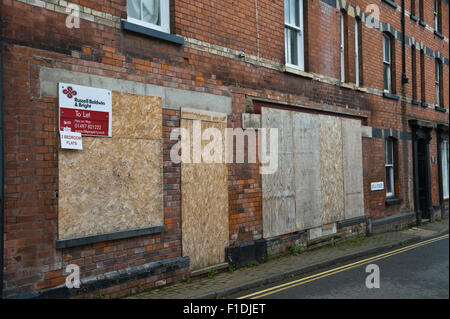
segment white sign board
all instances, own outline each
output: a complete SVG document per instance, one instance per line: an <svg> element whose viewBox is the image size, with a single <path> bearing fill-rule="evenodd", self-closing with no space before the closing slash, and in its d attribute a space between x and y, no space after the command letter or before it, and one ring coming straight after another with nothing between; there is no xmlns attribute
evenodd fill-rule
<svg viewBox="0 0 450 319"><path fill-rule="evenodd" d="M82 137L81 133L66 131L62 131L61 133L60 131L61 143L61 148L66 149L82 150L83 149L82 144Z"/></svg>
<svg viewBox="0 0 450 319"><path fill-rule="evenodd" d="M59 118L60 132L70 129L73 132L77 132L87 136L95 136L112 137L112 92L109 90L64 83L59 83L58 93L59 99Z"/></svg>
<svg viewBox="0 0 450 319"><path fill-rule="evenodd" d="M375 183L371 183L371 191L377 191L384 190L384 182L373 182Z"/></svg>

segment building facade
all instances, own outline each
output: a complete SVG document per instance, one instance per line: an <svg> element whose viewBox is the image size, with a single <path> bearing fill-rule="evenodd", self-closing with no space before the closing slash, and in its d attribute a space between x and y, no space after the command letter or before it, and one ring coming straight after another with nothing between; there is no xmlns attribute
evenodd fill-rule
<svg viewBox="0 0 450 319"><path fill-rule="evenodd" d="M247 263L295 244L311 247L323 240L385 230L448 216L449 0L424 1L362 0L243 0L239 1L117 0L103 1L21 0L1 0L1 89L3 189L2 200L2 293L4 298L122 296L148 288L172 283L212 268ZM107 90L111 95L112 123L109 137L83 136L83 151L61 149L61 88L68 83L79 91L88 88ZM210 128L225 135L233 128L247 131L247 142L233 151L232 161L220 160L212 163L173 160L173 150L181 141L180 128L194 135L197 127L201 133ZM277 128L278 156L274 173L261 173L261 155L251 161L253 145L261 143L264 129ZM78 267L82 287L69 289L65 284L72 265Z"/></svg>

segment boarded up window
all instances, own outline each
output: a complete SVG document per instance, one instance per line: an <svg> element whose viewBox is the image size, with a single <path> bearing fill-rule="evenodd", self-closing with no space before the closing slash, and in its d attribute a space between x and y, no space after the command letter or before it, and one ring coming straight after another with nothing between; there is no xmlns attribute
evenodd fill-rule
<svg viewBox="0 0 450 319"><path fill-rule="evenodd" d="M59 150L59 194L58 221L59 239L69 239L158 226L163 226L162 143L162 98L113 92L112 100L113 106L112 138L83 137L83 151Z"/></svg>
<svg viewBox="0 0 450 319"><path fill-rule="evenodd" d="M279 158L278 170L274 175L262 175L263 213L263 237L267 238L333 223L337 221L364 215L362 165L361 124L359 120L343 119L336 117L295 112L266 108L261 108L261 126L265 128L278 128Z"/></svg>

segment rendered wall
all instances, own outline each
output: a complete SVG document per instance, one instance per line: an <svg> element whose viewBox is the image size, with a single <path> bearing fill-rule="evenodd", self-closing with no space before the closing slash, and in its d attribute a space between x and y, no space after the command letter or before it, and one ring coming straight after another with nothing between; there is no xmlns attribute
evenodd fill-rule
<svg viewBox="0 0 450 319"><path fill-rule="evenodd" d="M112 138L83 137L83 150L79 151L59 149L59 192L58 223L59 239L67 239L164 225L163 218L162 153L162 103L160 98L113 92L112 101Z"/></svg>

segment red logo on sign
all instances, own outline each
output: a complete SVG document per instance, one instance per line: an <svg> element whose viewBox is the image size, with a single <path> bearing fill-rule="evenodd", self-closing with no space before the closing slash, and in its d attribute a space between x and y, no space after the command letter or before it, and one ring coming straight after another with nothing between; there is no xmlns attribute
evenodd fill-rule
<svg viewBox="0 0 450 319"><path fill-rule="evenodd" d="M77 95L77 93L70 85L68 88L63 90L63 92L68 98L72 98L72 97Z"/></svg>

